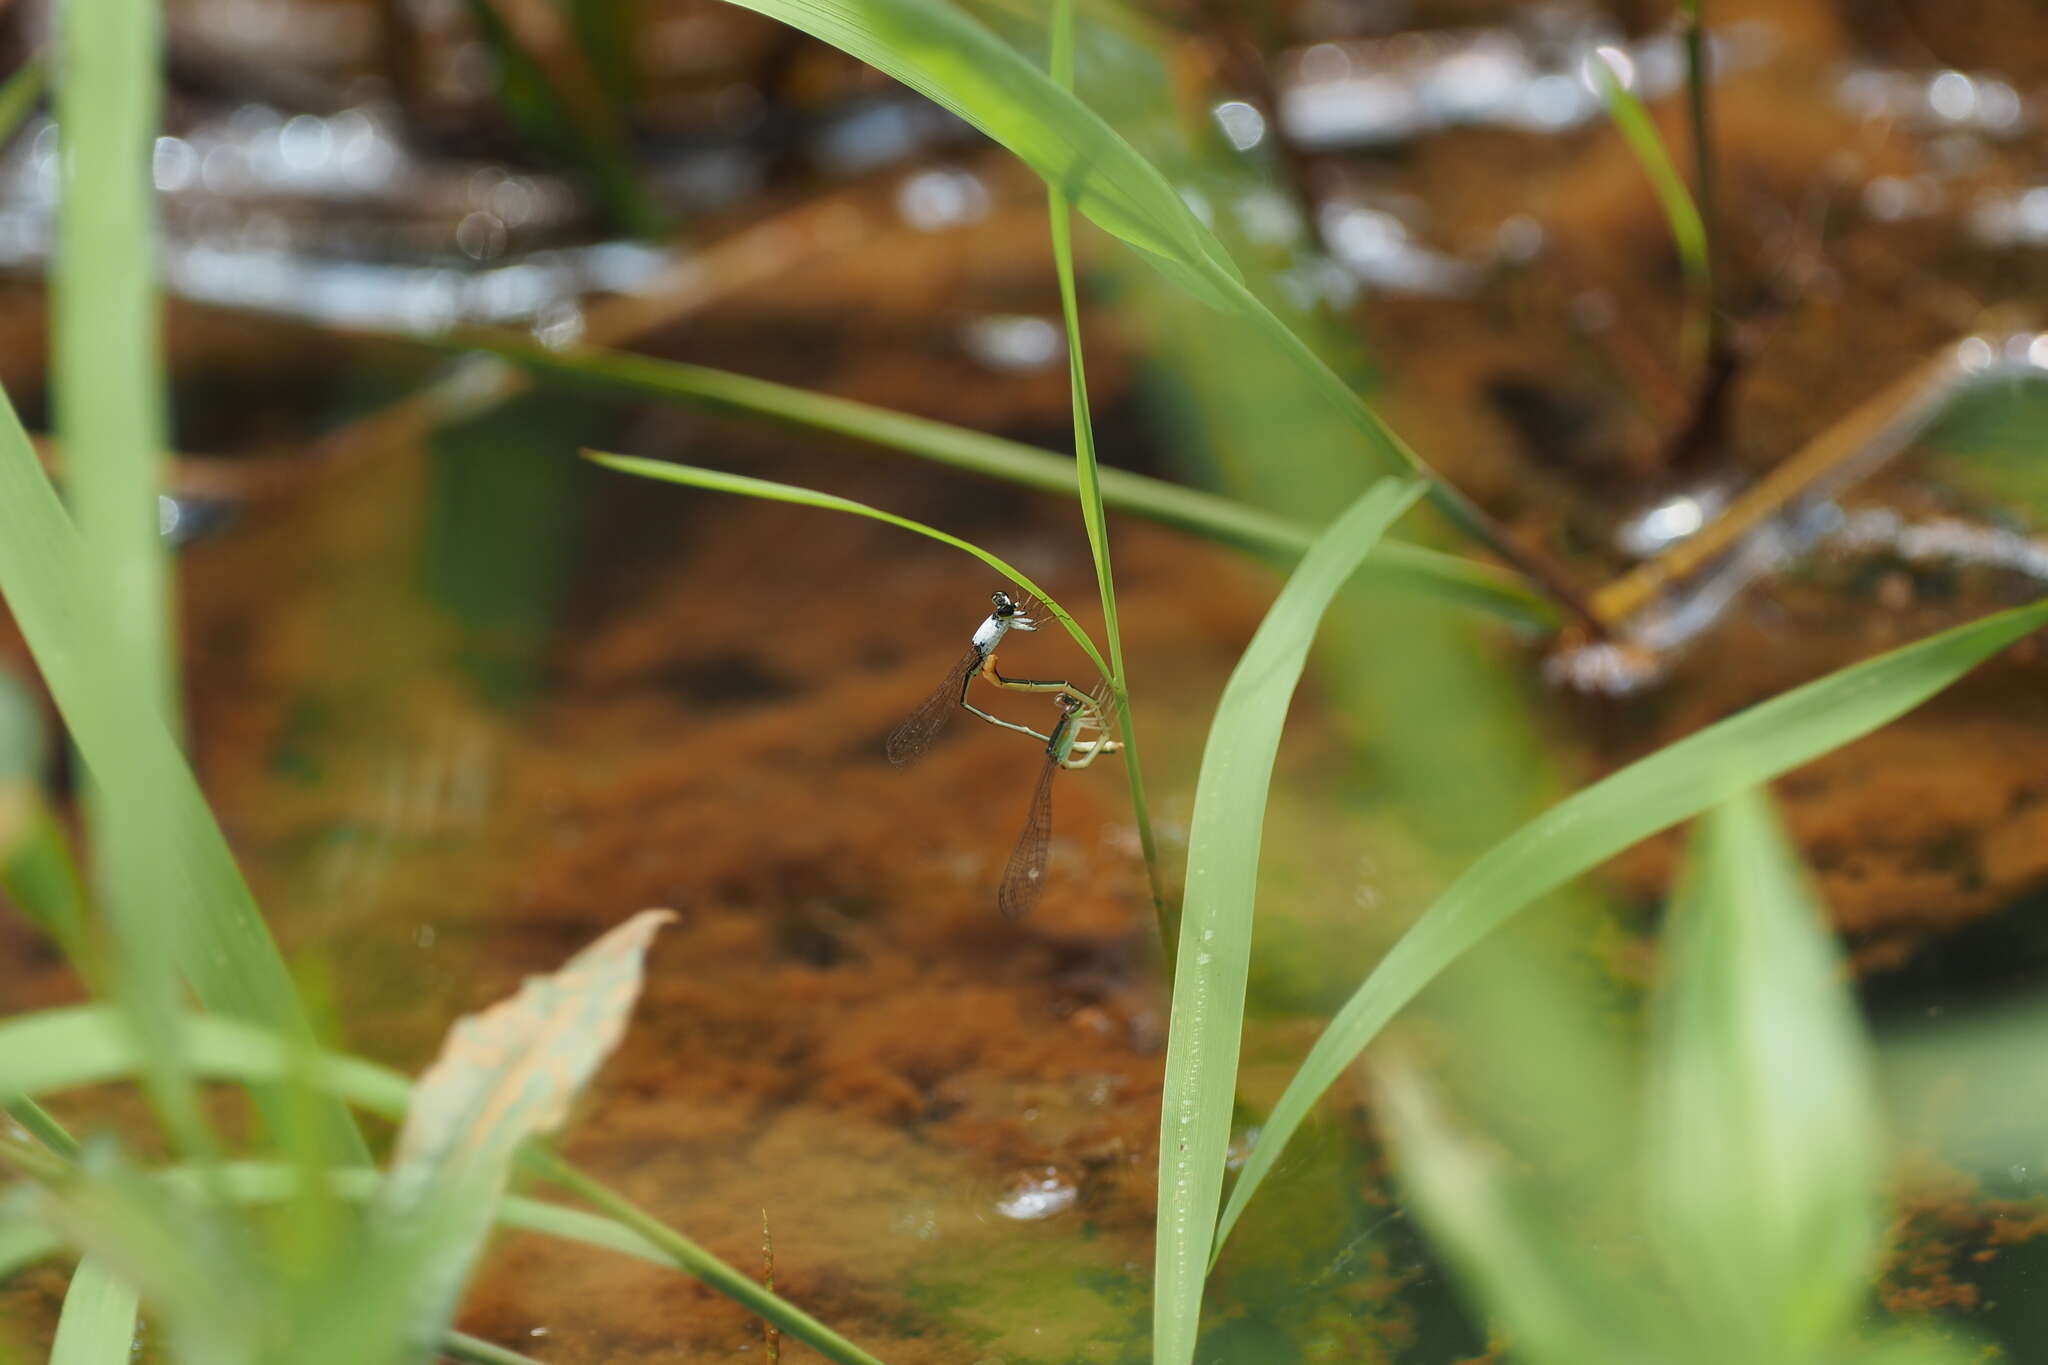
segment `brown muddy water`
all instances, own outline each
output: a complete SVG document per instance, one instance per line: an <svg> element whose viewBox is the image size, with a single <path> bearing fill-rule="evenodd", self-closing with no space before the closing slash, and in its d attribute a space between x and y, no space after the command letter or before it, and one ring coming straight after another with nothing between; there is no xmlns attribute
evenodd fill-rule
<svg viewBox="0 0 2048 1365"><path fill-rule="evenodd" d="M416 1071L447 1027L645 905L672 906L635 1021L565 1145L575 1160L740 1267L759 1265L765 1216L780 1291L894 1365L1143 1360L1165 1007L1142 868L1121 777L1107 765L1058 779L1052 887L1029 920L999 918L993 892L1039 760L1030 745L963 720L911 771L884 762L881 738L958 655L995 582L969 560L872 523L630 482L572 464L578 445L631 449L818 486L946 527L1023 565L1092 626L1088 551L1071 508L764 427L538 394L423 441L372 439L306 470L291 457L421 373L404 351L189 304L172 315L184 451L184 478L263 492L182 558L192 746L202 778L278 932L355 1051ZM1673 446L1689 398L1670 358L1679 296L1663 226L1623 146L1598 126L1553 134L1485 127L1314 155L1297 171L1320 202L1390 202L1437 250L1470 261L1535 224L1543 251L1449 296L1370 289L1349 307L1376 360L1386 415L1455 480L1592 587L1626 567L1614 529L1668 493L1763 471L1975 320L1977 304L2048 296L2039 245L1983 237L1989 204L2021 204L2039 173L2038 130L1978 131L1841 93L1857 70L1926 82L1956 64L2038 101L2048 69L2042 42L1984 46L1970 36L2016 19L1992 5L1971 24L1867 22L1857 6L1728 6L1763 46L1717 92L1726 218L1722 284L1744 356L1708 455ZM1042 339L1057 311L1037 190L996 155L963 147L795 199L749 201L714 221L720 234L776 241L790 214L833 226L653 336L650 349L1060 446L1067 377ZM2034 925L2048 870L2048 663L2025 645L1907 719L1780 782L1779 799L1881 1010L1918 1011L2039 982L2048 944ZM1565 777L1577 783L1783 688L2041 589L2037 578L1993 565L1837 547L1796 554L1669 660L1667 676L1617 700L1544 682L1549 647L1489 632L1485 649L1524 686ZM1219 1275L1205 1361L1473 1361L1491 1357L1391 1196L1357 1087L1263 1197ZM1283 751L1270 844L1244 1095L1269 1102L1341 990L1359 978L1441 876L1365 810L1373 753L1326 675L1312 675ZM1209 709L1273 588L1262 568L1184 536L1117 520L1117 579L1147 767L1169 868L1178 863ZM678 1274L517 1234L502 1240L466 1303L464 1328L556 1363L762 1360L758 1323ZM1954 1312L1995 1332L2025 1283L2048 1202L1945 1175L1919 1182L1883 1302L1895 1313ZM1972 481L1983 434L1949 429L1841 500L1844 510L1990 525L2002 515ZM1090 324L1090 370L1110 459L1172 472L1142 399L1144 326L1104 308ZM1677 841L1666 836L1622 857L1600 880L1616 909L1606 966L1626 986L1641 981ZM10 917L0 929L10 1010L72 998L70 981ZM903 184L935 165L980 187L979 213L933 231L903 221ZM63 1278L52 1270L19 1281L7 1308L46 1339ZM1038 675L1080 668L1065 640L1045 632L1006 646L1005 663ZM1428 7L1439 22L1493 23L1499 6ZM39 370L23 342L7 362L10 392ZM39 305L12 285L17 339Z"/></svg>

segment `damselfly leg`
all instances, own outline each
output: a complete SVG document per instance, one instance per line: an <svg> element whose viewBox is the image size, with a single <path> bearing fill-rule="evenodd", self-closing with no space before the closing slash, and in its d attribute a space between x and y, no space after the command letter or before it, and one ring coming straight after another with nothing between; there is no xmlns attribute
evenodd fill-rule
<svg viewBox="0 0 2048 1365"><path fill-rule="evenodd" d="M1047 740L1044 761L1031 796L1024 829L1008 861L998 892L998 908L1006 917L1021 917L1033 907L1043 888L1050 842L1052 777L1058 768L1085 768L1103 754L1119 751L1121 742L1107 738L1111 705L1101 693L1093 696L1076 691L1055 697L1062 714Z"/></svg>

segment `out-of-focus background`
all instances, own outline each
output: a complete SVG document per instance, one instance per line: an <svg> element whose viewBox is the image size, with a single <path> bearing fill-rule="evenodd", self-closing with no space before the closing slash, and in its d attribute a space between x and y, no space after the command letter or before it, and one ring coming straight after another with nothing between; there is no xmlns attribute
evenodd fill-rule
<svg viewBox="0 0 2048 1365"><path fill-rule="evenodd" d="M1096 624L1088 543L1073 505L792 423L492 359L469 342L680 360L1070 452L1069 371L1041 182L961 120L828 45L718 0L170 0L154 161L171 430L160 526L175 558L187 749L303 985L351 1048L416 1072L446 1029L642 905L674 906L635 1024L566 1143L574 1157L738 1265L755 1266L766 1211L779 1290L896 1365L1146 1359L1165 1000L1137 831L1113 764L1058 779L1050 888L1029 920L997 917L993 894L1040 756L965 719L908 775L883 761L882 738L959 656L999 580L954 552L870 522L625 479L576 458L589 446L825 488L988 544ZM1296 704L1269 812L1245 1051L1243 1145L1327 1016L1451 872L1551 798L1747 704L2044 590L2040 304L2048 300L2048 19L2030 0L1710 0L1712 344L1657 195L1604 100L1597 61L1640 99L1681 172L1696 177L1676 6L1459 0L1167 0L1082 6L1076 91L1159 166L1277 308L1454 484L1588 598L1723 515L1742 491L1804 451L1817 472L1737 528L1718 566L1588 629L1427 607L1392 587L1347 600ZM2021 995L2048 973L2048 704L2038 652L2025 645L1903 721L1801 770L1777 791L1880 1032ZM1386 465L1269 351L1087 229L1079 235L1088 375L1104 461L1318 526ZM1254 1204L1212 1281L1204 1362L1497 1360L1391 1182L1363 1084L1343 1083ZM1261 557L1137 517L1115 517L1117 585L1164 864L1177 877L1209 715L1274 583ZM737 1306L670 1273L509 1234L465 1301L464 1328L559 1364L762 1359L758 1324ZM1974 1333L2021 1361L2046 1348L2042 1177L2018 1162L1996 1180L1938 1164L1899 1184L1901 1233L1870 1313ZM0 383L39 438L53 429L46 293L60 183L57 125L38 103L0 146ZM1679 843L1662 835L1607 866L1583 901L1573 961L1617 1001L1641 991ZM0 918L0 1001L10 1013L78 999L82 988L39 938ZM65 1279L44 1268L0 1288L23 1342L47 1342ZM52 52L48 4L0 7L0 72ZM1005 645L1006 666L1028 676L1082 676L1082 656L1050 630ZM965 9L1042 61L1042 6L974 0ZM127 1111L86 1097L65 1110L88 1128ZM1411 1046L1454 1048L1420 1021ZM1484 553L1432 523L1432 544Z"/></svg>

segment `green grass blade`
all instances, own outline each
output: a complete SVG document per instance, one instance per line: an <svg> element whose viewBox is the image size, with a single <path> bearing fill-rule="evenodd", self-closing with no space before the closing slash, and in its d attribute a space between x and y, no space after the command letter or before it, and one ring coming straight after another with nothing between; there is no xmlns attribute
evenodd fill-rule
<svg viewBox="0 0 2048 1365"><path fill-rule="evenodd" d="M168 557L157 528L167 426L162 373L151 170L159 114L160 6L152 0L63 0L56 91L63 183L52 285L54 411L66 448L68 485L80 532L107 587L110 652L150 703L174 719L177 706Z"/></svg>
<svg viewBox="0 0 2048 1365"><path fill-rule="evenodd" d="M441 1353L449 1358L478 1365L540 1365L532 1358L484 1339L451 1330L442 1341Z"/></svg>
<svg viewBox="0 0 2048 1365"><path fill-rule="evenodd" d="M1100 473L1087 389L1072 246L1072 215L1066 197L1056 185L1047 185L1051 237L1066 329L1077 474L1081 506L1100 596L1111 672L1108 678L1119 706L1117 716L1134 815L1163 953L1170 959L1174 949L1174 926L1160 874L1158 851L1144 785L1122 648ZM1054 84L1070 93L1073 76L1074 0L1055 0L1051 67Z"/></svg>
<svg viewBox="0 0 2048 1365"><path fill-rule="evenodd" d="M50 1356L50 1365L128 1365L135 1348L138 1302L134 1288L111 1273L98 1257L87 1255L77 1265L66 1294Z"/></svg>
<svg viewBox="0 0 2048 1365"><path fill-rule="evenodd" d="M625 473L686 486L861 516L920 534L974 556L1045 605L1105 677L1112 672L1092 640L1059 603L1013 565L981 547L933 527L849 499L781 483L647 458L586 451L585 455L599 465Z"/></svg>
<svg viewBox="0 0 2048 1365"><path fill-rule="evenodd" d="M43 96L47 83L45 61L38 55L25 62L0 85L0 143L5 143Z"/></svg>
<svg viewBox="0 0 2048 1365"><path fill-rule="evenodd" d="M1693 363L1702 363L1707 349L1713 293L1707 231L1701 212L1672 160L1644 104L1620 79L1604 54L1596 50L1587 61L1600 83L1609 113L1650 182L1671 232L1690 299L1684 337L1684 352Z"/></svg>
<svg viewBox="0 0 2048 1365"><path fill-rule="evenodd" d="M1378 538L1422 493L1418 484L1382 479L1353 503L1313 545L1271 606L1226 685L1205 743L1191 825L1162 1102L1154 1302L1154 1365L1185 1365L1192 1360L1228 1150L1251 945L1258 864L1268 791L1286 714L1323 613Z"/></svg>
<svg viewBox="0 0 2048 1365"><path fill-rule="evenodd" d="M4 595L96 784L109 827L121 831L121 894L109 900L134 977L151 993L144 1005L152 1043L176 1036L175 1021L161 1017L174 998L160 974L175 966L210 1008L300 1037L311 1037L293 983L189 767L155 705L137 704L136 678L102 626L94 567L42 469L11 405L0 394L0 595ZM351 1157L367 1160L367 1152L345 1111L334 1105L328 1118Z"/></svg>
<svg viewBox="0 0 2048 1365"><path fill-rule="evenodd" d="M1060 496L1071 496L1077 487L1075 462L1063 455L981 432L717 369L588 348L552 349L517 340L466 333L461 342L512 361L544 382L641 394L715 410L762 416L908 453L949 468ZM1315 539L1316 528L1218 495L1112 467L1099 469L1104 506L1247 550L1294 559ZM1556 606L1523 576L1481 562L1384 539L1360 570L1411 590L1467 606L1527 629L1552 630L1560 623Z"/></svg>
<svg viewBox="0 0 2048 1365"><path fill-rule="evenodd" d="M1832 932L1764 792L1752 788L1711 809L1697 827L1667 931L1666 976L1651 1074L1649 1141L1653 1227L1674 1284L1731 1358L1784 1362L1813 1358L1838 1336L1864 1293L1881 1245L1880 1154L1870 1056Z"/></svg>
<svg viewBox="0 0 2048 1365"><path fill-rule="evenodd" d="M1237 281L1236 267L1162 174L1107 125L986 28L943 0L732 0L810 34L879 69L968 121L1021 158L1050 184L1062 190L1081 213L1138 249L1176 280L1221 307L1230 307L1232 294L1218 288L1218 280Z"/></svg>
<svg viewBox="0 0 2048 1365"><path fill-rule="evenodd" d="M1217 1241L1227 1235L1313 1106L1394 1014L1461 954L1536 900L1649 836L1745 788L1761 784L1903 715L2024 635L2048 623L2048 602L1990 616L1848 668L1748 709L1644 758L1556 805L1481 856L1421 916L1331 1020L1268 1117L1224 1211Z"/></svg>
<svg viewBox="0 0 2048 1365"><path fill-rule="evenodd" d="M1244 316L1254 330L1296 362L1367 440L1429 485L1432 501L1461 528L1543 583L1547 591L1585 620L1592 620L1575 587L1544 559L1521 548L1483 512L1432 470L1338 375L1249 288L1227 252L1154 166L1102 120L983 26L941 0L730 0L803 30L876 67L958 114L1020 157L1085 216L1140 250L1146 260L1179 285L1226 312Z"/></svg>

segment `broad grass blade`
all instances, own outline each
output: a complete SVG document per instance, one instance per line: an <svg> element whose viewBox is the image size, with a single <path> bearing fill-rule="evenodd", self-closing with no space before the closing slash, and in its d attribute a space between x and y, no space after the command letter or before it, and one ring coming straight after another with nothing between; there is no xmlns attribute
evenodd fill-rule
<svg viewBox="0 0 2048 1365"><path fill-rule="evenodd" d="M968 121L1021 158L1049 183L1065 192L1075 208L1108 231L1143 251L1153 264L1218 307L1230 308L1243 283L1229 257L1162 174L1105 123L989 30L943 0L733 0L812 35L885 72Z"/></svg>
<svg viewBox="0 0 2048 1365"><path fill-rule="evenodd" d="M1654 1229L1674 1285L1731 1358L1790 1361L1812 1357L1837 1336L1866 1290L1883 1237L1878 1124L1869 1053L1833 934L1763 791L1752 788L1711 809L1699 822L1666 934L1666 981L1660 998L1647 1137Z"/></svg>
<svg viewBox="0 0 2048 1365"><path fill-rule="evenodd" d="M97 786L106 828L117 834L117 885L108 900L131 982L123 998L157 1052L158 1091L175 1056L175 983L166 978L172 969L182 974L209 1008L304 1038L311 1035L293 983L203 795L153 699L135 695L138 677L103 623L98 572L45 475L11 405L0 394L0 588ZM343 1151L364 1161L368 1153L344 1110L335 1105L326 1116Z"/></svg>
<svg viewBox="0 0 2048 1365"><path fill-rule="evenodd" d="M1249 965L1259 856L1269 785L1286 714L1326 608L1387 528L1416 502L1423 489L1414 482L1386 479L1366 491L1318 538L1275 600L1226 684L1205 744L1192 817L1162 1102L1154 1297L1154 1360L1157 1365L1187 1365L1193 1356L1229 1141Z"/></svg>
<svg viewBox="0 0 2048 1365"><path fill-rule="evenodd" d="M1270 1113L1224 1210L1217 1243L1227 1235L1315 1103L1399 1010L1464 952L1533 902L1640 841L1746 788L1759 785L1891 721L1942 690L1986 659L2048 622L2048 602L2002 612L1850 667L1751 708L1640 760L1553 807L1481 856L1422 915L1332 1019Z"/></svg>
<svg viewBox="0 0 2048 1365"><path fill-rule="evenodd" d="M65 1298L49 1360L50 1365L128 1365L134 1352L138 1306L135 1289L109 1269L98 1257L89 1255L81 1259L73 1273Z"/></svg>

